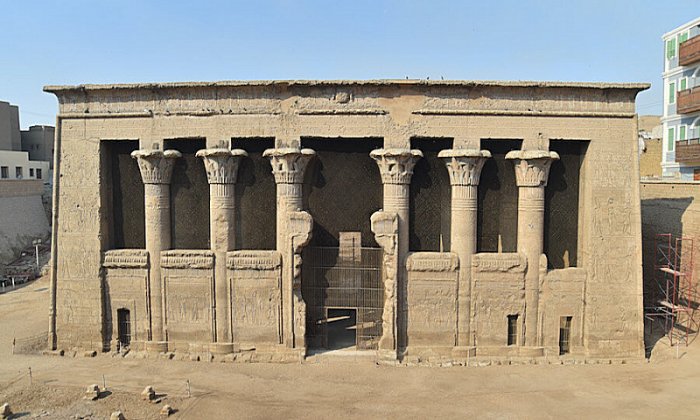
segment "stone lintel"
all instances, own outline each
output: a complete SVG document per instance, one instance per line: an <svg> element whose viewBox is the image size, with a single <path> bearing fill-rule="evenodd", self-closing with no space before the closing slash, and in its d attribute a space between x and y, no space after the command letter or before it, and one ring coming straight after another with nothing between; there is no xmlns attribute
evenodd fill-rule
<svg viewBox="0 0 700 420"><path fill-rule="evenodd" d="M408 255L406 262L408 271L431 272L453 272L457 270L459 266L459 260L456 254L452 253L436 252L415 252Z"/></svg>
<svg viewBox="0 0 700 420"><path fill-rule="evenodd" d="M178 269L209 269L213 268L213 252L208 250L170 250L161 252L161 268Z"/></svg>
<svg viewBox="0 0 700 420"><path fill-rule="evenodd" d="M109 250L103 253L103 267L108 268L148 268L149 264L148 251L143 249L117 249L115 250Z"/></svg>
<svg viewBox="0 0 700 420"><path fill-rule="evenodd" d="M240 250L238 251L232 251L227 253L227 268L235 270L275 270L280 268L281 264L281 254L277 251L255 250Z"/></svg>

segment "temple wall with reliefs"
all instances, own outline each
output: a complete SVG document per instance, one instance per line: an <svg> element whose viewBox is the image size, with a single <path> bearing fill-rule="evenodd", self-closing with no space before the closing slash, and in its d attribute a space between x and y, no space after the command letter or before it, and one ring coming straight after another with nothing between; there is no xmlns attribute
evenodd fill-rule
<svg viewBox="0 0 700 420"><path fill-rule="evenodd" d="M112 351L122 347L153 353L195 353L231 359L245 352L250 360L298 361L355 327L357 348L374 350L381 362L420 360L463 361L473 357L524 358L643 358L642 251L635 96L648 85L550 82L381 81L284 81L62 86L45 87L59 98L54 231L49 338L52 349L79 348ZM335 246L338 256L309 250ZM334 322L354 322L355 326L336 331ZM265 244L266 249L247 249L240 244Z"/></svg>

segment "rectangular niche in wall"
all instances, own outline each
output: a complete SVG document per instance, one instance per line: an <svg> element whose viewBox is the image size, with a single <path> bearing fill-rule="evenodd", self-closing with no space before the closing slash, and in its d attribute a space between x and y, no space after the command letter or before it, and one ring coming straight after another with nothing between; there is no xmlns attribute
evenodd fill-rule
<svg viewBox="0 0 700 420"><path fill-rule="evenodd" d="M362 247L377 247L370 225L371 215L382 207L383 188L377 163L369 156L371 151L382 147L384 141L379 138L302 138L302 147L316 150L316 156L307 167L304 188L304 199L314 221L314 227L311 246L320 246L339 247L339 232L360 232Z"/></svg>
<svg viewBox="0 0 700 420"><path fill-rule="evenodd" d="M551 140L550 145L550 150L559 153L560 159L552 163L545 193L544 236L544 252L548 259L548 268L577 267L578 229L580 172L585 150L588 143L584 141L562 140Z"/></svg>
<svg viewBox="0 0 700 420"><path fill-rule="evenodd" d="M516 184L513 162L505 159L506 154L512 150L519 150L521 146L521 140L489 140L481 140L481 149L491 151L492 157L485 162L481 173L478 191L477 242L477 252L517 252L517 218L518 188Z"/></svg>
<svg viewBox="0 0 700 420"><path fill-rule="evenodd" d="M103 208L108 212L106 229L109 231L106 247L110 249L123 249L128 248L145 249L145 218L144 187L136 160L131 157L131 152L139 148L139 140L104 140L100 143L101 149L102 170L101 172L103 188L102 192Z"/></svg>
<svg viewBox="0 0 700 420"><path fill-rule="evenodd" d="M196 151L206 148L206 140L198 138L190 139L172 139L164 141L164 150L173 149L182 153L182 157L177 159L173 169L170 191L172 249L210 249L209 225L210 221L209 212L209 186L204 165L202 159L195 156Z"/></svg>
<svg viewBox="0 0 700 420"><path fill-rule="evenodd" d="M411 142L411 149L420 149L424 156L416 162L411 180L409 202L409 247L411 251L441 251L450 249L450 229L451 187L448 172L444 161L438 158L438 153L443 150L452 148L453 140L441 138L413 138Z"/></svg>
<svg viewBox="0 0 700 420"><path fill-rule="evenodd" d="M264 150L274 148L274 138L236 138L231 140L232 149L244 149L249 155L240 162L235 194L237 207L236 218L236 249L265 250L274 250L276 246L276 186L269 158L263 157Z"/></svg>

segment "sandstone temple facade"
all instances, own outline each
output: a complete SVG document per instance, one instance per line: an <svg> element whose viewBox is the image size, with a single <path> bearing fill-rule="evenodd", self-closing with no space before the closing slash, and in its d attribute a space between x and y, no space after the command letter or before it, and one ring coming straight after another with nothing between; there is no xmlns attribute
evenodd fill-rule
<svg viewBox="0 0 700 420"><path fill-rule="evenodd" d="M49 340L54 349L78 348L105 351L127 348L152 352L208 353L215 358L244 353L257 360L298 360L311 352L338 349L372 350L383 362L408 358L462 360L471 357L513 357L640 358L644 356L639 182L635 97L647 84L380 80L376 81L287 81L48 86L59 100L55 164L54 225Z"/></svg>

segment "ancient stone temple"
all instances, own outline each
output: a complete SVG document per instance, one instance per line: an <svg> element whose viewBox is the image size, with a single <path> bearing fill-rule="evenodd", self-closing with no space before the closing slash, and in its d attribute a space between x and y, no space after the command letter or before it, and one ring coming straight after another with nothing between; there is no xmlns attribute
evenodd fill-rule
<svg viewBox="0 0 700 420"><path fill-rule="evenodd" d="M50 327L51 347L211 354L214 358L244 353L257 360L298 360L311 352L338 349L371 350L382 361L413 359L463 360L470 357L581 358L638 358L643 356L642 270L635 96L646 84L381 80L377 81L283 81L56 86L45 87L59 98L58 119Z"/></svg>

